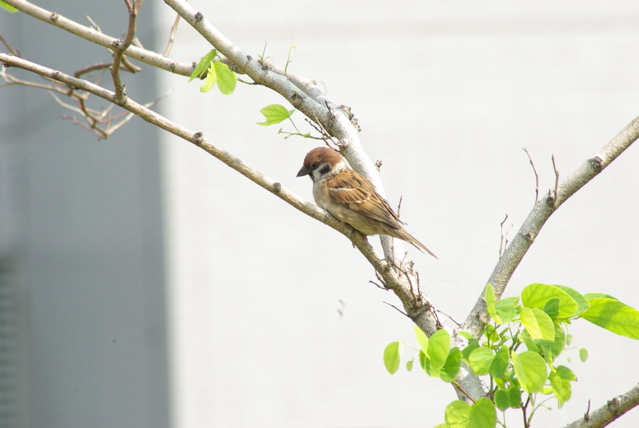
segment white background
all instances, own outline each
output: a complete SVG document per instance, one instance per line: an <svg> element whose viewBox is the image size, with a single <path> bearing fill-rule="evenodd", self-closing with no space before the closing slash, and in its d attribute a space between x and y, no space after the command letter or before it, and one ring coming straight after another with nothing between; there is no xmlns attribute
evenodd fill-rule
<svg viewBox="0 0 639 428"><path fill-rule="evenodd" d="M498 258L501 222L508 213L507 229L512 237L534 203L536 182L523 148L529 149L540 175L540 193L554 186L552 154L562 177L590 157L639 112L639 4L633 1L508 2L324 1L248 1L192 3L247 54L272 56L282 66L293 43L291 71L317 80L334 102L350 106L362 127L361 137L371 159L383 161L382 176L391 206L403 198L401 213L411 232L440 256L438 261L408 248L417 265L424 289L440 310L461 323L474 303ZM167 134L163 140L168 214L172 355L176 427L428 427L443 422L444 405L455 399L452 388L416 370L389 376L382 365L382 349L393 340L414 343L411 322L384 302L398 305L396 297L371 285L373 270L343 236L298 212L193 146ZM633 147L552 216L512 279L505 296L515 296L530 282L561 283L582 292L604 292L639 308L637 229L639 210L639 152ZM276 134L279 126L259 127L261 107L286 101L263 88L240 84L233 96L199 92L199 83L164 75L163 87L175 90L161 108L168 117L209 138L300 196L311 199L311 180L295 177L305 153L319 143ZM593 408L638 383L637 344L579 320L573 324L574 346L588 348L591 359L581 364L576 349L567 351L579 380L573 387L573 399L561 410L539 410L535 426L562 426ZM183 21L172 56L185 62L200 59L210 48ZM634 428L639 422L636 409L611 426ZM520 414L512 411L507 418L509 427L522 423ZM174 16L168 12L160 18L167 29ZM306 130L301 113L293 117Z"/></svg>

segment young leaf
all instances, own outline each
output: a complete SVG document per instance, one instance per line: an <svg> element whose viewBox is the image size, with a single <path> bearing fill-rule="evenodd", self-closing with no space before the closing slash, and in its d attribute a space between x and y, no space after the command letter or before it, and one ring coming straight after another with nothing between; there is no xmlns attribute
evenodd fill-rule
<svg viewBox="0 0 639 428"><path fill-rule="evenodd" d="M518 316L521 311L521 306L519 306L519 297L511 297L509 298L505 298L495 303L495 309L497 314L500 318L503 323L510 322Z"/></svg>
<svg viewBox="0 0 639 428"><path fill-rule="evenodd" d="M543 339L551 341L554 341L555 337L555 330L552 319L543 311L537 308L532 308L524 307L520 315L520 320L530 335L534 339Z"/></svg>
<svg viewBox="0 0 639 428"><path fill-rule="evenodd" d="M400 362L401 346L401 342L392 342L385 348L383 358L385 367L391 375L395 373L399 368Z"/></svg>
<svg viewBox="0 0 639 428"><path fill-rule="evenodd" d="M471 409L469 404L463 401L459 400L455 400L448 405L445 410L445 418L446 426L453 428L468 428L470 421L470 415Z"/></svg>
<svg viewBox="0 0 639 428"><path fill-rule="evenodd" d="M413 326L416 338L421 350L425 353L429 352L428 351L428 338L424 332L418 327L417 326Z"/></svg>
<svg viewBox="0 0 639 428"><path fill-rule="evenodd" d="M485 288L484 297L486 304L488 313L491 318L498 324L502 323L496 311L495 306L495 297L494 290L491 284L487 284Z"/></svg>
<svg viewBox="0 0 639 428"><path fill-rule="evenodd" d="M520 408L522 407L522 403L521 398L522 390L518 387L517 386L513 386L508 390L508 394L511 408Z"/></svg>
<svg viewBox="0 0 639 428"><path fill-rule="evenodd" d="M580 359L582 362L586 362L588 358L588 353L587 349L583 348L580 348L579 351L579 355Z"/></svg>
<svg viewBox="0 0 639 428"><path fill-rule="evenodd" d="M543 309L550 300L555 299L559 299L559 311L558 318L568 318L576 314L579 306L575 300L566 292L556 286L538 283L534 283L525 287L521 294L522 302L525 307Z"/></svg>
<svg viewBox="0 0 639 428"><path fill-rule="evenodd" d="M440 378L445 382L453 382L457 376L460 370L462 357L461 351L457 347L453 347L450 351L447 359L444 365L441 369L440 374Z"/></svg>
<svg viewBox="0 0 639 428"><path fill-rule="evenodd" d="M209 51L206 55L202 57L200 61L197 65L194 70L191 74L188 82L190 82L196 78L200 78L205 71L210 67L211 63L217 55L217 51L214 49Z"/></svg>
<svg viewBox="0 0 639 428"><path fill-rule="evenodd" d="M526 351L520 354L512 353L512 361L515 372L521 387L525 392L530 393L542 392L546 380L548 376L547 371L547 366L543 358L538 353L531 351Z"/></svg>
<svg viewBox="0 0 639 428"><path fill-rule="evenodd" d="M499 389L495 392L494 397L494 401L496 406L499 410L503 411L507 410L510 406L510 403L508 394L505 390Z"/></svg>
<svg viewBox="0 0 639 428"><path fill-rule="evenodd" d="M428 350L427 354L431 367L438 370L442 368L448 357L450 349L450 335L446 330L440 329L435 332L428 340Z"/></svg>
<svg viewBox="0 0 639 428"><path fill-rule="evenodd" d="M492 428L496 427L497 421L497 416L495 406L493 402L487 398L483 397L477 400L471 407L471 420L468 428Z"/></svg>
<svg viewBox="0 0 639 428"><path fill-rule="evenodd" d="M0 6L10 12L18 12L18 9L0 0Z"/></svg>
<svg viewBox="0 0 639 428"><path fill-rule="evenodd" d="M235 72L231 71L227 65L219 61L213 63L218 82L218 86L221 93L227 95L231 94L235 90L237 82L237 76Z"/></svg>
<svg viewBox="0 0 639 428"><path fill-rule="evenodd" d="M495 378L503 378L508 368L509 358L509 350L507 346L503 345L496 354L494 359L491 364L490 371L491 376Z"/></svg>
<svg viewBox="0 0 639 428"><path fill-rule="evenodd" d="M561 285L553 285L562 290L571 296L578 306L577 310L574 315L575 316L579 315L587 310L590 306L590 305L586 297L575 290L569 287Z"/></svg>
<svg viewBox="0 0 639 428"><path fill-rule="evenodd" d="M472 406L460 400L454 401L447 406L445 412L445 416L446 426L450 428L495 428L497 421L495 406L489 399L482 397L475 402Z"/></svg>
<svg viewBox="0 0 639 428"><path fill-rule="evenodd" d="M635 339L639 339L639 311L613 298L589 298L590 308L580 316L581 317L601 327L620 335Z"/></svg>
<svg viewBox="0 0 639 428"><path fill-rule="evenodd" d="M263 126L267 126L279 123L291 117L295 110L287 110L284 106L276 104L272 104L260 110L260 111L264 116L266 120L263 122L259 122L256 124Z"/></svg>
<svg viewBox="0 0 639 428"><path fill-rule="evenodd" d="M576 381L576 377L572 371L568 367L562 366L558 366L556 371L550 374L549 378L553 393L559 402L559 408L561 406L570 399L572 391L570 381Z"/></svg>
<svg viewBox="0 0 639 428"><path fill-rule="evenodd" d="M485 347L475 349L470 355L469 360L470 367L475 374L480 375L485 375L489 373L495 356L494 352L490 349Z"/></svg>
<svg viewBox="0 0 639 428"><path fill-rule="evenodd" d="M218 77L214 67L214 63L212 62L211 62L204 82L200 88L200 91L205 93L206 92L210 91L214 86L217 81Z"/></svg>

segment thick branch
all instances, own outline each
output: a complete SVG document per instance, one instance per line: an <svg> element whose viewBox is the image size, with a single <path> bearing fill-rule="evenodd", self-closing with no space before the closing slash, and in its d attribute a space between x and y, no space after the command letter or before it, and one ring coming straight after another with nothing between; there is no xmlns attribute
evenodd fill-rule
<svg viewBox="0 0 639 428"><path fill-rule="evenodd" d="M108 36L89 27L83 26L56 13L47 10L22 0L2 0L6 3L14 7L20 11L42 21L55 26L71 33L79 37L110 49L119 42L119 39ZM132 45L127 48L125 52L127 56L156 67L178 74L186 76L190 76L194 69L194 64L181 63L165 57L152 51L146 50Z"/></svg>
<svg viewBox="0 0 639 428"><path fill-rule="evenodd" d="M567 177L558 183L556 194L553 190L535 204L533 209L504 253L499 260L488 280L490 284L494 287L496 296L501 297L512 275L539 233L544 224L556 209L604 169L635 141L639 138L639 116L632 121L596 154L587 160ZM480 296L461 329L470 333L477 338L488 321L484 298Z"/></svg>
<svg viewBox="0 0 639 428"><path fill-rule="evenodd" d="M567 425L566 428L601 428L606 426L630 410L639 405L639 385L637 385L630 390L609 400L607 403L594 411L585 413L583 417Z"/></svg>

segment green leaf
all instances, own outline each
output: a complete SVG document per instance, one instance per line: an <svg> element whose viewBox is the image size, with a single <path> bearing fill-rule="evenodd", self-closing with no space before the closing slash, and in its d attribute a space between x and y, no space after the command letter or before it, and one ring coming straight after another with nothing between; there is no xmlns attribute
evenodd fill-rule
<svg viewBox="0 0 639 428"><path fill-rule="evenodd" d="M566 292L556 286L538 283L534 283L525 287L521 294L522 302L525 307L543 309L548 302L553 299L559 299L559 311L558 318L564 319L575 315L579 307L576 301Z"/></svg>
<svg viewBox="0 0 639 428"><path fill-rule="evenodd" d="M568 367L562 366L558 366L555 372L550 372L549 379L553 393L559 402L559 407L560 407L571 398L572 391L570 381L576 381L576 376Z"/></svg>
<svg viewBox="0 0 639 428"><path fill-rule="evenodd" d="M577 378L574 372L569 368L565 366L561 365L556 368L556 373L563 379L570 381L577 381Z"/></svg>
<svg viewBox="0 0 639 428"><path fill-rule="evenodd" d="M511 408L518 408L522 407L522 405L521 396L522 392L520 388L516 386L512 386L508 391L508 394Z"/></svg>
<svg viewBox="0 0 639 428"><path fill-rule="evenodd" d="M489 315L497 324L501 324L500 318L496 312L495 305L496 298L495 297L494 290L491 284L487 284L485 288L484 297L486 303L487 309Z"/></svg>
<svg viewBox="0 0 639 428"><path fill-rule="evenodd" d="M579 351L579 357L582 362L586 362L588 358L588 353L587 349L583 348L580 348Z"/></svg>
<svg viewBox="0 0 639 428"><path fill-rule="evenodd" d="M10 12L18 12L18 9L0 0L0 6Z"/></svg>
<svg viewBox="0 0 639 428"><path fill-rule="evenodd" d="M441 369L440 374L440 378L445 382L453 382L457 376L461 368L462 354L458 347L453 347L450 351L447 359L444 365Z"/></svg>
<svg viewBox="0 0 639 428"><path fill-rule="evenodd" d="M287 110L284 106L277 104L272 104L261 109L260 111L264 116L266 120L263 122L258 122L257 125L267 126L279 123L291 117L295 110Z"/></svg>
<svg viewBox="0 0 639 428"><path fill-rule="evenodd" d="M543 339L551 341L554 341L555 337L555 328L552 319L543 311L541 309L524 307L520 315L520 320L530 335L534 339Z"/></svg>
<svg viewBox="0 0 639 428"><path fill-rule="evenodd" d="M519 297L511 297L502 299L495 304L495 309L502 322L503 323L510 322L518 316L521 311L521 307L519 305Z"/></svg>
<svg viewBox="0 0 639 428"><path fill-rule="evenodd" d="M510 403L508 394L505 390L499 389L495 392L494 397L494 401L496 406L499 410L504 411L509 408L510 408Z"/></svg>
<svg viewBox="0 0 639 428"><path fill-rule="evenodd" d="M470 340L468 345L462 350L462 356L464 360L468 360L470 355L474 350L479 348L479 344L473 339L471 340Z"/></svg>
<svg viewBox="0 0 639 428"><path fill-rule="evenodd" d="M401 342L392 342L385 348L383 358L385 366L387 370L391 375L397 372L400 364L401 346Z"/></svg>
<svg viewBox="0 0 639 428"><path fill-rule="evenodd" d="M447 406L445 412L445 419L447 428L495 428L497 421L495 406L489 399L482 397L475 402L472 406L463 401L459 400L454 401Z"/></svg>
<svg viewBox="0 0 639 428"><path fill-rule="evenodd" d="M190 82L196 78L200 78L204 73L211 65L217 55L217 51L214 49L209 51L206 55L202 57L200 61L197 65L194 70L191 74L188 82Z"/></svg>
<svg viewBox="0 0 639 428"><path fill-rule="evenodd" d="M553 285L562 290L571 296L578 306L577 310L573 316L579 315L587 310L590 306L587 298L575 290L569 287L561 285Z"/></svg>
<svg viewBox="0 0 639 428"><path fill-rule="evenodd" d="M471 408L471 423L468 428L494 428L497 423L497 419L496 410L493 402L487 398L482 397L475 402Z"/></svg>
<svg viewBox="0 0 639 428"><path fill-rule="evenodd" d="M485 375L489 373L491 368L492 363L495 357L494 352L490 349L485 347L481 347L473 351L470 355L469 359L470 367L476 375Z"/></svg>
<svg viewBox="0 0 639 428"><path fill-rule="evenodd" d="M217 81L218 77L213 62L211 62L205 79L204 82L200 88L200 91L205 93L206 92L210 91L214 86Z"/></svg>
<svg viewBox="0 0 639 428"><path fill-rule="evenodd" d="M580 316L588 321L619 335L635 339L639 339L639 311L613 298L589 298L590 308Z"/></svg>
<svg viewBox="0 0 639 428"><path fill-rule="evenodd" d="M494 359L491 364L490 371L491 376L495 378L503 378L508 368L509 360L509 350L507 346L503 345L496 354Z"/></svg>
<svg viewBox="0 0 639 428"><path fill-rule="evenodd" d="M474 337L469 332L461 330L459 330L458 333L461 336L469 341L475 340L474 339Z"/></svg>
<svg viewBox="0 0 639 428"><path fill-rule="evenodd" d="M512 361L515 372L521 387L525 392L530 393L542 392L546 380L548 376L547 371L547 366L543 358L538 353L531 351L526 351L520 354L512 353Z"/></svg>
<svg viewBox="0 0 639 428"><path fill-rule="evenodd" d="M607 298L615 300L620 300L612 296L602 293L588 293L583 296L589 301L595 298Z"/></svg>
<svg viewBox="0 0 639 428"><path fill-rule="evenodd" d="M550 300L544 305L544 306L543 310L547 315L553 319L557 319L559 315L559 306L560 302L559 299L555 298Z"/></svg>
<svg viewBox="0 0 639 428"><path fill-rule="evenodd" d="M496 329L493 325L489 324L486 324L482 333L482 335L484 335L488 341L494 342L498 342L500 340L500 336Z"/></svg>
<svg viewBox="0 0 639 428"><path fill-rule="evenodd" d="M445 410L445 419L446 425L450 428L466 428L469 426L470 418L471 406L467 403L463 401L459 400L455 400L448 405Z"/></svg>
<svg viewBox="0 0 639 428"><path fill-rule="evenodd" d="M219 89L221 93L227 95L231 94L235 90L237 82L237 76L235 72L231 71L227 65L219 61L213 63L214 67L217 77L217 81Z"/></svg>
<svg viewBox="0 0 639 428"><path fill-rule="evenodd" d="M425 352L426 354L428 351L428 338L426 334L418 327L414 325L415 326L413 326L416 338L421 350Z"/></svg>
<svg viewBox="0 0 639 428"><path fill-rule="evenodd" d="M440 329L435 332L428 340L428 349L427 354L431 367L438 370L443 367L448 357L450 349L450 335L446 330Z"/></svg>
<svg viewBox="0 0 639 428"><path fill-rule="evenodd" d="M412 371L412 369L414 364L414 360L410 360L406 362L406 367L407 371Z"/></svg>
<svg viewBox="0 0 639 428"><path fill-rule="evenodd" d="M531 351L539 353L539 348L535 342L530 336L529 332L528 331L524 329L519 336L519 340L524 342L527 347L529 351Z"/></svg>

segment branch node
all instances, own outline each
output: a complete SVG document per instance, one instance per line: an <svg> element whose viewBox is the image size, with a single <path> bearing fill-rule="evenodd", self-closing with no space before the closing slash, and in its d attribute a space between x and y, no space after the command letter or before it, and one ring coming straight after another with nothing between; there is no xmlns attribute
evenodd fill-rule
<svg viewBox="0 0 639 428"><path fill-rule="evenodd" d="M55 23L56 22L57 22L59 18L59 14L55 13L52 13L50 17L50 20Z"/></svg>
<svg viewBox="0 0 639 428"><path fill-rule="evenodd" d="M601 157L597 155L592 157L588 159L588 161L591 167L596 170L597 173L601 171L603 169L603 165L604 161Z"/></svg>
<svg viewBox="0 0 639 428"><path fill-rule="evenodd" d="M201 12L197 12L194 17L195 18L195 22L198 23L203 20L204 16Z"/></svg>
<svg viewBox="0 0 639 428"><path fill-rule="evenodd" d="M521 233L521 236L528 241L532 243L533 242L534 242L535 237L534 233L530 232L525 232L527 233Z"/></svg>
<svg viewBox="0 0 639 428"><path fill-rule="evenodd" d="M282 188L281 183L277 182L274 182L273 185L273 191L276 193L280 193Z"/></svg>
<svg viewBox="0 0 639 428"><path fill-rule="evenodd" d="M203 142L203 133L201 132L197 132L193 134L191 142L196 145L201 146Z"/></svg>

